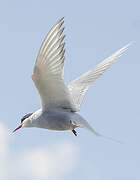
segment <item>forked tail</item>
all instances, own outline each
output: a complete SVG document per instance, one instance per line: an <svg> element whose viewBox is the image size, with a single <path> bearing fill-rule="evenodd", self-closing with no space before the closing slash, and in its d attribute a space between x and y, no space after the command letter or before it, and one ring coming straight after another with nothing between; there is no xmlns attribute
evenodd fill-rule
<svg viewBox="0 0 140 180"><path fill-rule="evenodd" d="M71 122L75 128L79 128L77 127L82 128L83 128L88 130L95 134L96 136L105 138L106 139L122 144L124 143L119 140L117 140L113 138L105 136L101 134L94 130L86 120L78 114L75 114L74 120L71 120ZM72 132L76 135L77 135L74 131Z"/></svg>
<svg viewBox="0 0 140 180"><path fill-rule="evenodd" d="M113 141L117 143L124 144L122 141L114 139L115 138L105 136L101 134L96 131L88 124L85 125L87 126L82 127L90 131L96 135L96 136L105 138L106 139Z"/></svg>

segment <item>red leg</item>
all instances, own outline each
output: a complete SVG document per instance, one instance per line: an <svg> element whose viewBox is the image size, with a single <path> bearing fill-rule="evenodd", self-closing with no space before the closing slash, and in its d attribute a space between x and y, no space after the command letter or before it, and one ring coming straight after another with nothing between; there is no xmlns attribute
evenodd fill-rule
<svg viewBox="0 0 140 180"><path fill-rule="evenodd" d="M75 136L77 136L77 132L73 129L72 131Z"/></svg>

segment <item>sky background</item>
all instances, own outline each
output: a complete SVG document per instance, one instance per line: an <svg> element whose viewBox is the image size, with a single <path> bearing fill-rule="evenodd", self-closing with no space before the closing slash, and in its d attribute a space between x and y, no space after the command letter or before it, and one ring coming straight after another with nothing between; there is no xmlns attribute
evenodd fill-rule
<svg viewBox="0 0 140 180"><path fill-rule="evenodd" d="M140 180L140 145L139 141L140 137L140 98L139 94L140 90L140 11L140 1L136 0L131 1L125 0L112 1L112 0L101 1L97 0L75 1L55 0L47 1L36 0L12 1L0 0L0 80L1 84L0 123L0 179L7 180L42 180L69 180L74 179L87 180ZM133 41L133 43L129 48L107 72L95 82L86 95L80 114L99 132L105 135L121 140L125 144L120 144L101 138L97 138L93 134L82 129L77 130L79 136L75 137L70 131L62 132L58 132L32 128L22 129L13 134L12 131L20 122L20 118L27 113L33 112L40 108L40 99L31 79L32 70L39 49L42 41L47 33L57 20L64 16L65 18L66 49L65 80L68 82L83 73L87 71L104 59L128 43Z"/></svg>

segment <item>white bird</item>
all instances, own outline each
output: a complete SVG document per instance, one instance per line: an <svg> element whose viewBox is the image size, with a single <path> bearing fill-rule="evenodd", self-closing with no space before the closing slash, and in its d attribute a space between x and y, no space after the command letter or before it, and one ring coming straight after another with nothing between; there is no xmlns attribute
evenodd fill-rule
<svg viewBox="0 0 140 180"><path fill-rule="evenodd" d="M123 52L127 49L130 44L125 46L116 52L111 56L107 58L92 69L84 74L78 78L70 82L67 87L64 81L63 76L65 56L64 57L65 51L64 47L66 43L62 43L66 35L62 35L64 30L62 26L64 22L64 18L62 18L54 25L47 35L42 44L39 51L34 68L32 75L32 79L39 93L41 99L42 107L34 113L30 113L26 115L21 119L21 124L13 132L17 130L22 127L33 127L42 128L61 131L66 130L71 130L76 137L77 135L75 128L84 128L89 130L98 136L103 136L95 131L84 118L77 113L77 111L80 111L80 107L84 96L89 87L99 76L103 74L117 58L121 56Z"/></svg>

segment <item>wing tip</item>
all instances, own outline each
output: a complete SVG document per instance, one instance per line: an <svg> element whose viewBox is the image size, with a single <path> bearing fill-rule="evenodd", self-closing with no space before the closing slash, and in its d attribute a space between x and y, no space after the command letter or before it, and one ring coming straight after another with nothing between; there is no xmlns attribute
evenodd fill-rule
<svg viewBox="0 0 140 180"><path fill-rule="evenodd" d="M62 17L62 18L58 20L54 26L59 26L59 30L61 27L64 23L64 17Z"/></svg>
<svg viewBox="0 0 140 180"><path fill-rule="evenodd" d="M128 49L128 47L132 45L134 42L135 41L132 41L130 42L121 49Z"/></svg>
<svg viewBox="0 0 140 180"><path fill-rule="evenodd" d="M117 56L117 58L121 56L129 47L129 46L133 44L133 41L132 41L126 45L114 53L113 55ZM112 56L111 55L111 57L112 57Z"/></svg>
<svg viewBox="0 0 140 180"><path fill-rule="evenodd" d="M64 16L57 21L60 22L64 21Z"/></svg>

